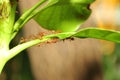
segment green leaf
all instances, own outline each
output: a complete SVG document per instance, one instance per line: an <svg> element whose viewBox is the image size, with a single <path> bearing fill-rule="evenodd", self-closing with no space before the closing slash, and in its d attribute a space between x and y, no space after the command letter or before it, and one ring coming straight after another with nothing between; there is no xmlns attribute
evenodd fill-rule
<svg viewBox="0 0 120 80"><path fill-rule="evenodd" d="M106 40L118 43L120 43L120 32L119 31L109 30L102 29L94 28L84 28L86 29L82 29L77 32L73 35L74 37L83 38L94 38L99 39Z"/></svg>
<svg viewBox="0 0 120 80"><path fill-rule="evenodd" d="M80 26L89 16L91 12L92 11L88 8L89 6L94 0L50 0L50 2L46 5L50 5L50 6L46 7L35 16L35 20L44 28L51 30L57 30L65 32L68 32L77 30ZM53 4L51 5L49 4Z"/></svg>

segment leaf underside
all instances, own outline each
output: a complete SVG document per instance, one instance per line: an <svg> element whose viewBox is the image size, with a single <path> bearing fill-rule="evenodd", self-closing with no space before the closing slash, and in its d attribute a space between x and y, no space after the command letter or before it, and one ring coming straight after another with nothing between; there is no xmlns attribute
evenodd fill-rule
<svg viewBox="0 0 120 80"><path fill-rule="evenodd" d="M56 0L58 1L54 4L44 9L37 14L34 19L44 28L48 29L49 30L57 30L63 32L67 32L76 31L85 20L90 16L91 10L89 8L90 3L91 3L95 0L88 0L90 1L86 0Z"/></svg>

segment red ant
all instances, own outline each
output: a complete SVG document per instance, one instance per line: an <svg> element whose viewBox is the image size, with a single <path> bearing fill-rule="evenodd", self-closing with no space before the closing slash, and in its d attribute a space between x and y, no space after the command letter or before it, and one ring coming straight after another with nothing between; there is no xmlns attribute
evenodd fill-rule
<svg viewBox="0 0 120 80"><path fill-rule="evenodd" d="M27 38L26 40L23 36L20 40L20 43L23 43L27 41Z"/></svg>
<svg viewBox="0 0 120 80"><path fill-rule="evenodd" d="M20 41L20 43L23 43L29 40L30 42L30 40L39 39L43 39L41 38L47 34L53 33L51 34L55 33L54 34L59 32L52 31L48 31L48 33L42 32L37 33L39 34L29 36L28 38L24 38L22 37ZM56 38L54 38L52 39L47 41L46 43L55 43L60 39Z"/></svg>
<svg viewBox="0 0 120 80"><path fill-rule="evenodd" d="M58 38L54 38L54 39L49 40L45 43L55 43L59 41L59 39Z"/></svg>

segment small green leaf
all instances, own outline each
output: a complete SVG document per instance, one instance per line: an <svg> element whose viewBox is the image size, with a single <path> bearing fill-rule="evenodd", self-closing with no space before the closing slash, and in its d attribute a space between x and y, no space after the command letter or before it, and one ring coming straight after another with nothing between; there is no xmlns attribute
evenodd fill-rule
<svg viewBox="0 0 120 80"><path fill-rule="evenodd" d="M44 28L51 30L57 30L65 32L68 32L77 30L80 26L89 16L91 12L92 11L88 8L89 6L94 0L50 0L49 4L48 5L52 4L53 5L49 6L41 11L35 16L35 20ZM56 3L52 3L55 1L56 1Z"/></svg>
<svg viewBox="0 0 120 80"><path fill-rule="evenodd" d="M112 41L113 42L120 43L120 32L119 31L109 30L102 29L94 28L84 28L86 29L82 29L75 33L73 36L80 38L94 38L104 40Z"/></svg>

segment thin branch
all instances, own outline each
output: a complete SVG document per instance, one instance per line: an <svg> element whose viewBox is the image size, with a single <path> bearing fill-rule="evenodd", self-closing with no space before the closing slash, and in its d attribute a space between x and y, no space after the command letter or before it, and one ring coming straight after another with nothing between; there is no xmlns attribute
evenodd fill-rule
<svg viewBox="0 0 120 80"><path fill-rule="evenodd" d="M27 11L15 22L13 32L14 33L12 37L11 38L12 40L20 29L21 28L23 28L21 27L25 24L24 23L28 22L27 16L28 18L32 13L32 11L33 13L35 9L36 10L39 6L47 1L48 0L39 0L41 1L37 3L37 4ZM27 19L27 20L26 21L26 19Z"/></svg>
<svg viewBox="0 0 120 80"><path fill-rule="evenodd" d="M18 45L10 50L9 50L8 54L9 52L9 58L8 56L9 59L8 60L12 58L19 53L24 50L30 47L35 45L49 40L51 38L45 38L41 40L39 39L37 39L23 43Z"/></svg>

